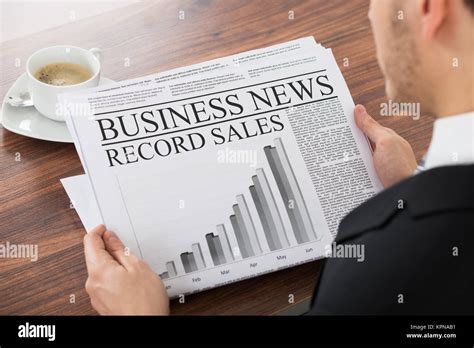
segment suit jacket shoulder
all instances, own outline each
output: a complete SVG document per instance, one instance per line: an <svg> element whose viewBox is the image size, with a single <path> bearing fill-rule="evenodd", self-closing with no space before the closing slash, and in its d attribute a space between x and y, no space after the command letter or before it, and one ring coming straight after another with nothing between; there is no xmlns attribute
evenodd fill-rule
<svg viewBox="0 0 474 348"><path fill-rule="evenodd" d="M332 258L327 260L313 298L310 314L453 314L474 313L474 274L472 270L474 259L474 165L435 168L417 175L382 192L352 211L341 221L336 241L338 247L346 245L363 252L363 259L354 257Z"/></svg>

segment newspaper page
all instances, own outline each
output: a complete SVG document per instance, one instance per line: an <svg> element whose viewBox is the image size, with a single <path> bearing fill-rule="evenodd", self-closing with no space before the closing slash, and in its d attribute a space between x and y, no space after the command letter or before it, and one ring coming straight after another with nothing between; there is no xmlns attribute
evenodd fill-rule
<svg viewBox="0 0 474 348"><path fill-rule="evenodd" d="M381 187L373 168L368 143L353 121L353 100L331 52L314 43L296 54L290 50L275 57L269 55L250 63L228 64L223 57L220 68L201 73L164 79L165 74L134 81L134 85L116 84L121 87L63 96L61 101L67 110L67 122L89 179L102 220L108 228L115 231L133 251L145 259L164 281L169 295L188 294L306 262L325 256L336 232L339 221L346 213L376 193ZM261 53L276 51L271 47Z"/></svg>

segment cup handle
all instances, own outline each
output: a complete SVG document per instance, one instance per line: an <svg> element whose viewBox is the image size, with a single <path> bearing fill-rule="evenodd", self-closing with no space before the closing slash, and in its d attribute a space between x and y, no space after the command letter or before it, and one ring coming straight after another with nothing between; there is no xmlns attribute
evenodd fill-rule
<svg viewBox="0 0 474 348"><path fill-rule="evenodd" d="M98 48L91 48L89 51L94 55L99 62L101 62L101 50Z"/></svg>

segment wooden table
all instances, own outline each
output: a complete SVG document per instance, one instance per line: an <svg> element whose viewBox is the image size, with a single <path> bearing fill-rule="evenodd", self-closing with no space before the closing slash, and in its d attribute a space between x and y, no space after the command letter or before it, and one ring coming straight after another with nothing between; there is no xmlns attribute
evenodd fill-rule
<svg viewBox="0 0 474 348"><path fill-rule="evenodd" d="M1 44L1 70L0 93L2 99L11 84L24 72L24 65L29 55L39 48L59 44L70 44L87 48L100 46L104 55L103 75L115 80L132 78L311 35L325 46L332 48L356 103L363 103L374 116L379 115L380 103L385 102L384 81L376 61L374 44L367 15L368 0L334 1L258 0L250 1L228 0L166 0L132 4L100 15ZM60 182L60 178L84 173L73 145L48 142L24 137L10 132L0 127L0 243L39 244L39 258L37 262L21 259L0 259L0 314L95 314L83 285L87 277L82 242L85 231ZM311 262L300 266L222 287L187 297L185 305L173 302L171 306L173 314L273 314L291 307L288 296L292 293L297 304L310 298L320 270L320 262ZM429 144L432 124L431 118L422 116L417 122L409 118L377 117L384 125L394 128L412 144L419 160ZM22 62L20 67L14 65L16 57Z"/></svg>

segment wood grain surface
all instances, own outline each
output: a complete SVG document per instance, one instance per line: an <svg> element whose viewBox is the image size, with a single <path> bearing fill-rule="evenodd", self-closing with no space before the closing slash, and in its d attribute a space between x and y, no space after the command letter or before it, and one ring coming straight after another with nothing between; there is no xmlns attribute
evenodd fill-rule
<svg viewBox="0 0 474 348"><path fill-rule="evenodd" d="M367 15L369 0L319 0L307 1L285 0L256 0L252 1L226 0L163 0L136 3L90 18L3 43L0 47L1 67L0 95L2 99L11 84L23 73L26 60L31 53L43 47L60 44L78 45L85 48L98 47L104 51L103 75L116 81L145 75L311 35L319 42L332 49L356 103L362 103L383 124L396 130L412 144L418 159L422 156L430 141L432 119L425 116L416 121L409 118L379 117L380 103L385 102L384 81L376 61L374 44ZM39 244L39 258L37 262L21 259L0 259L0 314L47 314L62 315L95 314L83 285L87 277L82 242L85 232L80 221L59 181L60 178L84 173L73 145L48 142L24 137L0 128L0 243ZM320 270L318 261L189 296L184 304L173 301L171 307L173 314L273 314L289 307L288 296L293 293L296 304L310 298ZM289 19L289 11L293 11L295 19ZM20 59L21 65L15 67L15 59ZM76 303L71 303L72 294Z"/></svg>

